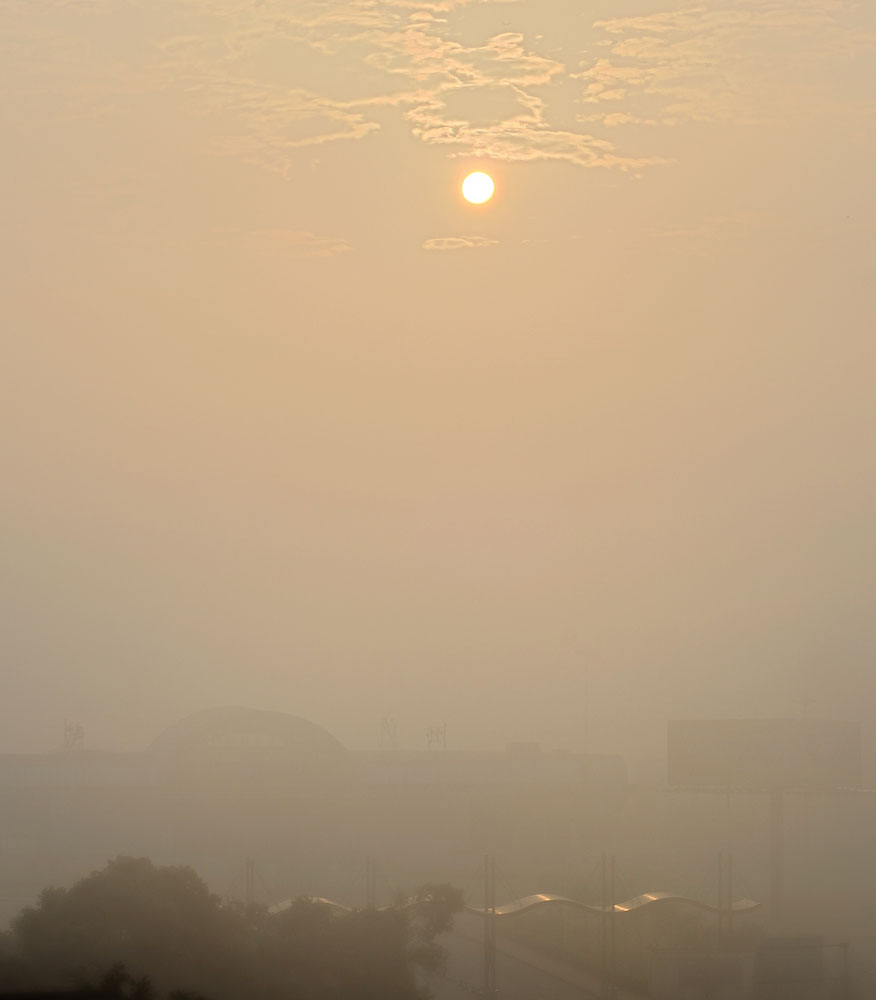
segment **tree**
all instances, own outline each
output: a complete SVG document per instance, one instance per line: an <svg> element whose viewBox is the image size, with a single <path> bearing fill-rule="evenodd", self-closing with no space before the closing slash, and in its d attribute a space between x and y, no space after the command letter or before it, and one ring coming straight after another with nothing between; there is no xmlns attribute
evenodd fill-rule
<svg viewBox="0 0 876 1000"><path fill-rule="evenodd" d="M119 857L68 889L50 888L43 891L36 906L24 909L13 922L12 931L19 966L29 971L35 986L49 989L98 980L116 965L123 965L126 975L136 978L148 976L160 992L175 989L208 994L218 1000L238 994L250 984L248 928L242 913L222 905L190 867L156 867L150 860Z"/></svg>
<svg viewBox="0 0 876 1000"><path fill-rule="evenodd" d="M414 921L415 932L421 940L432 940L437 936L452 929L454 915L463 909L464 901L463 892L447 883L427 883L418 888L407 905Z"/></svg>
<svg viewBox="0 0 876 1000"><path fill-rule="evenodd" d="M148 860L120 857L68 889L45 889L36 905L19 913L0 960L0 990L83 988L112 1000L153 1000L160 995L175 1000L394 1000L421 1000L415 968L437 969L443 955L434 938L451 927L453 914L462 906L462 894L448 885L424 885L403 903L384 910L364 910L338 915L322 903L302 898L281 913L271 914L263 907L220 901L191 868L157 867Z"/></svg>
<svg viewBox="0 0 876 1000"><path fill-rule="evenodd" d="M293 996L302 1000L416 1000L420 995L415 972L417 967L431 972L440 968L445 954L434 938L451 928L453 916L463 905L462 893L448 885L424 885L409 898L400 898L394 906L382 910L366 909L339 916L322 903L302 897L270 921L261 940L263 949L258 966L271 981L263 984L264 993L273 997Z"/></svg>

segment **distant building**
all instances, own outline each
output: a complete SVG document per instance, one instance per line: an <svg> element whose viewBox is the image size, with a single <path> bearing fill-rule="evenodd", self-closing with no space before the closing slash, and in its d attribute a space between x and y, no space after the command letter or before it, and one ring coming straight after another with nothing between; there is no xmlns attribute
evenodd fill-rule
<svg viewBox="0 0 876 1000"><path fill-rule="evenodd" d="M620 757L541 751L533 744L511 744L504 752L482 753L437 750L353 752L316 724L284 713L221 707L197 713L170 726L144 753L115 753L76 749L44 754L0 756L0 917L9 918L48 884L68 884L119 854L150 856L156 863L193 865L219 894L243 894L237 878L247 856L256 859L259 895L267 901L301 892L357 901L363 857L376 856L397 879L446 878L463 885L476 871L482 851L498 852L534 877L581 850L582 839L594 838L624 803L627 776Z"/></svg>

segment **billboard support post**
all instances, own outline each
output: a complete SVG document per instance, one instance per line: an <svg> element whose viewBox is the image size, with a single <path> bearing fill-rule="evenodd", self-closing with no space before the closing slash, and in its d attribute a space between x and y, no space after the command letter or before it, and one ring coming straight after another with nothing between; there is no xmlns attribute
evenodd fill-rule
<svg viewBox="0 0 876 1000"><path fill-rule="evenodd" d="M770 789L770 909L772 921L776 924L780 922L784 915L784 864L785 860L784 813L784 788L780 786Z"/></svg>
<svg viewBox="0 0 876 1000"><path fill-rule="evenodd" d="M668 723L668 784L677 789L718 792L767 792L769 799L769 909L771 922L778 927L785 917L785 795L789 790L806 789L837 791L859 787L861 770L860 725L831 719L778 719L677 720ZM719 889L718 937L732 926L732 870L728 859L726 901ZM719 861L719 883L724 879ZM727 909L726 920L722 912L725 904Z"/></svg>

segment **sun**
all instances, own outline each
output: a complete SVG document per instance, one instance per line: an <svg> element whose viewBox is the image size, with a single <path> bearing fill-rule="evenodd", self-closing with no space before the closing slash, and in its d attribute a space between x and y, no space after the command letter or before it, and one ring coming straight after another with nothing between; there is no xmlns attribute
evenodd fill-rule
<svg viewBox="0 0 876 1000"><path fill-rule="evenodd" d="M493 180L488 174L479 171L468 174L462 182L462 192L465 199L472 204L482 204L488 201L493 195L495 188Z"/></svg>

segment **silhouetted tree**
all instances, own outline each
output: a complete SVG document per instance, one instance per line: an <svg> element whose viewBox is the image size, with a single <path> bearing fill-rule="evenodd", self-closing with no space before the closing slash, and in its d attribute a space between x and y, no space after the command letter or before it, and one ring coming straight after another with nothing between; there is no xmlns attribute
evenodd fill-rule
<svg viewBox="0 0 876 1000"><path fill-rule="evenodd" d="M154 1000L154 991L149 976L133 977L121 963L114 963L100 979L96 986L87 982L82 988L83 993L100 995L108 1000Z"/></svg>
<svg viewBox="0 0 876 1000"><path fill-rule="evenodd" d="M424 971L435 972L443 967L446 954L434 939L452 928L454 915L463 908L463 892L446 883L438 884L429 883L421 886L407 904L406 911L409 917L412 940L408 948L409 961L421 967Z"/></svg>
<svg viewBox="0 0 876 1000"><path fill-rule="evenodd" d="M68 889L52 888L43 891L36 906L24 909L13 922L12 930L19 966L29 970L35 986L55 989L73 982L94 982L116 966L125 970L117 988L148 975L161 992L174 988L221 998L242 992L251 983L249 929L242 914L221 904L192 869L183 867L156 867L147 859L117 858Z"/></svg>
<svg viewBox="0 0 876 1000"><path fill-rule="evenodd" d="M451 926L453 915L462 905L462 894L448 885L424 885L409 900L384 910L365 910L339 915L321 903L303 898L276 915L262 907L221 901L189 867L157 867L146 859L118 858L68 889L46 889L36 905L19 913L5 944L6 958L0 957L0 990L76 988L112 1000L151 1000L160 995L175 1000L394 1000L420 1000L415 968L438 969L444 954L434 939Z"/></svg>
<svg viewBox="0 0 876 1000"><path fill-rule="evenodd" d="M265 976L264 992L272 997L293 996L302 1000L415 1000L420 994L415 975L416 966L432 972L440 967L445 954L434 938L451 927L454 913L462 908L462 892L445 885L424 885L410 899L400 898L393 907L381 910L359 910L339 917L323 904L302 897L270 921L261 940L262 950L259 966Z"/></svg>

